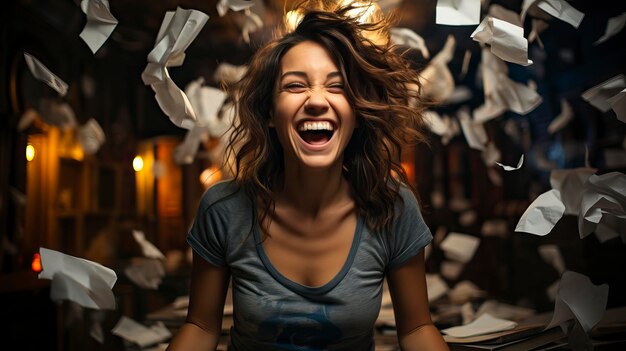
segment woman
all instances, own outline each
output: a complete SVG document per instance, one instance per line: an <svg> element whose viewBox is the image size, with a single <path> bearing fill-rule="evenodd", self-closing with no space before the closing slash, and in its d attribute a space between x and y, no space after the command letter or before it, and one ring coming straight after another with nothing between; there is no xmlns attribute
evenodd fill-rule
<svg viewBox="0 0 626 351"><path fill-rule="evenodd" d="M430 319L426 290L423 247L433 239L420 214L415 195L407 186L407 177L397 159L405 142L424 140L418 131L423 123L418 109L409 107L419 103L419 93L406 87L417 86L418 78L407 62L387 45L377 45L370 40L372 33L389 37L384 23L365 24L354 18L355 7L324 11L308 11L295 30L268 44L255 55L246 75L231 92L236 104L239 121L229 142L236 155L235 180L215 184L204 195L187 240L195 252L188 319L170 345L169 350L214 350L220 335L223 305L229 282L232 277L234 325L230 333L232 350L374 350L373 326L380 309L383 279L387 278L395 310L399 341L403 350L447 350L447 346Z"/></svg>

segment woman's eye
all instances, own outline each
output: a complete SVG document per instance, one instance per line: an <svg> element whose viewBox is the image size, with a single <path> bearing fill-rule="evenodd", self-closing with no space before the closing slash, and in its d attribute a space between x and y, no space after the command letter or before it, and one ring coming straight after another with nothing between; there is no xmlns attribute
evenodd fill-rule
<svg viewBox="0 0 626 351"><path fill-rule="evenodd" d="M303 92L307 89L305 85L301 83L288 83L290 84L286 84L283 88L283 90L287 90L287 91L295 93L299 93Z"/></svg>
<svg viewBox="0 0 626 351"><path fill-rule="evenodd" d="M333 84L329 86L328 86L327 90L332 93L343 93L344 89L344 85L339 83L335 84Z"/></svg>

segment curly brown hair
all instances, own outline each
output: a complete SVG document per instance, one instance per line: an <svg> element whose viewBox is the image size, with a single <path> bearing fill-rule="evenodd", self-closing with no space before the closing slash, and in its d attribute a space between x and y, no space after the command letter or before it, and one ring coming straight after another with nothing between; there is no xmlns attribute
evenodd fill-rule
<svg viewBox="0 0 626 351"><path fill-rule="evenodd" d="M345 93L354 110L359 126L355 131L344 153L343 164L344 175L353 188L353 195L359 216L363 216L368 227L371 231L390 233L394 215L394 205L402 184L410 184L400 161L401 150L406 145L427 141L422 131L425 125L422 116L424 103L419 93L420 87L418 75L405 57L405 52L400 52L387 42L382 45L373 43L365 33L378 32L388 36L388 22L362 23L350 15L355 7L347 6L330 11L307 10L294 31L272 41L256 52L250 64L246 75L229 90L230 97L235 102L237 119L229 141L229 150L234 156L234 169L235 181L242 186L251 198L259 201L265 210L261 218L265 218L274 208L274 193L284 174L283 151L275 132L269 125L280 68L281 59L290 48L304 41L312 41L326 48L339 67L346 85ZM415 189L411 187L412 192L417 196Z"/></svg>

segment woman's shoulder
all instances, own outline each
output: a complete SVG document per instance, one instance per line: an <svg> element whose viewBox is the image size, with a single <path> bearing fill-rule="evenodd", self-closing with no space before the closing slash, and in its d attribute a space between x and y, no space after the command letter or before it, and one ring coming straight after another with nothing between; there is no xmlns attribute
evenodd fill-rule
<svg viewBox="0 0 626 351"><path fill-rule="evenodd" d="M243 201L246 199L245 192L241 186L232 179L226 179L218 182L209 187L202 196L200 203L200 207L205 210L211 207L217 206L222 207L234 207L241 206Z"/></svg>

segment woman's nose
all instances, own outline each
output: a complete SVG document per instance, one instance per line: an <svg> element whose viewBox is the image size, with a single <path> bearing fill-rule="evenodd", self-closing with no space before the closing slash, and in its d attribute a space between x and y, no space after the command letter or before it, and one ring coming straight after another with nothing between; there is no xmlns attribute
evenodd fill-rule
<svg viewBox="0 0 626 351"><path fill-rule="evenodd" d="M311 89L308 97L305 103L304 107L306 112L308 113L317 115L325 112L328 110L329 106L328 100L326 98L324 89Z"/></svg>

